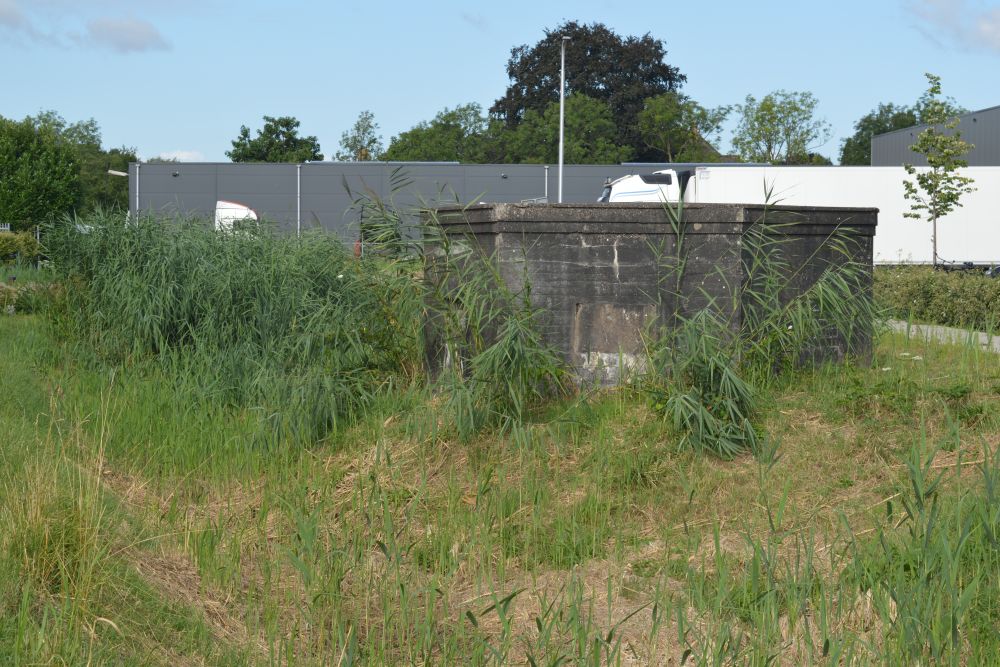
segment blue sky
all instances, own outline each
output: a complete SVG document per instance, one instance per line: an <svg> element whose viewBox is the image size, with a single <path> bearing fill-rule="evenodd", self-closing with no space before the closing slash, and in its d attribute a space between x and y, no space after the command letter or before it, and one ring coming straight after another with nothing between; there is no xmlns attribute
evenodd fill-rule
<svg viewBox="0 0 1000 667"><path fill-rule="evenodd" d="M818 150L834 158L856 119L881 102L912 103L925 88L924 71L942 75L946 94L972 110L1000 104L1000 0L743 1L618 3L602 1L473 3L426 0L422 2L288 2L193 0L0 0L0 115L13 119L52 108L71 121L92 117L99 121L106 145L134 145L144 158L167 154L190 160L222 160L241 124L259 128L262 115L294 115L302 121L302 132L317 135L327 156L335 152L342 132L366 109L373 111L385 141L445 108L472 101L488 107L506 88L505 64L513 46L539 41L545 29L568 19L604 23L621 35L650 33L667 45L667 61L689 77L683 91L707 106L731 104L778 89L812 91L820 101L819 114L833 125L833 138Z"/></svg>

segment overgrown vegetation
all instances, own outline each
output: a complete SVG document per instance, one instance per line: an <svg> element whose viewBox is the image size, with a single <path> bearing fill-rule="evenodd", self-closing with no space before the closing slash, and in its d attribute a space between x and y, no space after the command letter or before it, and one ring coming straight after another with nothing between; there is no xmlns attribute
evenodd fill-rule
<svg viewBox="0 0 1000 667"><path fill-rule="evenodd" d="M423 238L415 242L401 233L402 218L394 209L368 201L370 220L365 221L366 253L358 260L334 237L320 232L297 238L279 235L264 225L220 235L201 220L162 221L146 216L123 224L119 216L105 214L52 229L48 250L65 286L51 312L57 335L75 343L79 353L101 365L164 373L189 383L198 400L261 410L261 437L269 443L309 444L336 431L339 420L354 421L381 395L425 380L425 321L449 359L439 384L447 385L456 429L466 438L482 428L525 418L536 400L561 391L564 383L561 357L541 340L536 325L538 314L525 293L510 292L489 257L467 243L455 243L432 222ZM435 270L425 272L425 248L433 252Z"/></svg>
<svg viewBox="0 0 1000 667"><path fill-rule="evenodd" d="M380 397L336 442L281 450L241 448L253 410L192 403L189 388L156 374L114 373L81 367L67 358L34 317L0 319L0 387L9 400L0 420L5 437L0 445L0 658L11 664L49 661L142 664L210 663L383 664L426 662L477 664L626 664L774 662L796 664L988 663L1000 648L994 630L998 581L996 459L998 360L979 350L884 339L871 368L828 368L782 376L759 408L760 426L780 443L780 456L741 456L727 463L678 448L675 434L626 390L556 404L549 420L473 437L463 445L438 424L439 402L417 389Z"/></svg>
<svg viewBox="0 0 1000 667"><path fill-rule="evenodd" d="M35 262L39 259L41 251L40 245L36 239L34 234L30 232L0 232L0 263L16 262L26 264Z"/></svg>
<svg viewBox="0 0 1000 667"><path fill-rule="evenodd" d="M280 235L264 225L222 235L200 220L162 221L146 216L124 223L120 215L106 214L52 228L47 249L66 287L52 315L58 334L101 363L143 370L152 362L159 370L191 384L197 400L242 406L259 406L271 441L311 442L334 429L339 419L356 417L381 392L393 385L409 383L417 357L419 301L410 279L387 268L374 269L368 261L357 262L335 237L313 233L300 239Z"/></svg>
<svg viewBox="0 0 1000 667"><path fill-rule="evenodd" d="M836 349L844 359L865 352L877 322L877 313L868 292L869 268L856 262L852 246L856 241L845 227L819 243L811 255L795 265L786 256L794 240L785 234L793 223L770 220L766 206L761 217L746 229L733 253L740 272L739 285L727 284L724 293L734 295L722 301L699 290L684 289L689 253L681 205L664 207L674 232L672 253L657 248L661 300L669 304L664 321L657 323L648 344L650 364L643 381L656 409L681 433L679 444L730 458L748 449L760 453L763 442L753 422L763 395L780 373L829 357ZM814 283L801 285L800 273L817 265L823 267ZM717 267L718 277L726 283L724 272Z"/></svg>
<svg viewBox="0 0 1000 667"><path fill-rule="evenodd" d="M33 233L25 232L0 232L0 316L18 313L25 314L39 311L53 288L51 284L51 271L39 264L42 250Z"/></svg>
<svg viewBox="0 0 1000 667"><path fill-rule="evenodd" d="M671 329L649 333L652 357L644 381L594 393L570 391L559 357L541 341L529 292L508 289L488 255L463 238L439 234L432 218L424 240L407 233L403 218L375 215L360 259L325 236L280 237L263 226L220 235L198 221L89 219L62 226L49 243L60 288L49 296L48 315L0 318L0 391L9 398L0 427L0 661L12 663L411 664L894 664L902 661L981 665L1000 650L995 628L1000 511L997 498L1000 360L976 348L949 348L884 336L870 365L801 365L837 324L849 353L853 327L866 332L871 304L842 301L862 276L828 245L824 277L795 301L782 296L792 281L776 228L760 225L748 237L739 292L749 300L737 323L720 302L688 313L678 301ZM682 233L661 266L664 299L679 295L686 255ZM437 376L425 375L423 354L428 349L446 362ZM674 421L658 398L681 406Z"/></svg>
<svg viewBox="0 0 1000 667"><path fill-rule="evenodd" d="M1000 280L976 272L954 271L936 271L930 267L910 266L880 267L875 271L875 295L877 303L889 316L908 321L954 326L980 331L997 332L1000 321Z"/></svg>

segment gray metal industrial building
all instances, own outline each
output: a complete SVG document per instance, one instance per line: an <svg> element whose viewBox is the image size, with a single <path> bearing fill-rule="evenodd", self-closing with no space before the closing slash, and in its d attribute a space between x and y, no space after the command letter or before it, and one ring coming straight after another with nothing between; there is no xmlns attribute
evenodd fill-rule
<svg viewBox="0 0 1000 667"><path fill-rule="evenodd" d="M962 138L975 146L966 157L969 166L1000 166L1000 106L960 115L957 129L961 134ZM920 132L926 129L927 125L918 125L871 137L871 166L899 166L905 164L926 166L926 159L908 148L915 142Z"/></svg>
<svg viewBox="0 0 1000 667"><path fill-rule="evenodd" d="M387 200L392 197L397 208L415 207L422 203L516 202L546 196L555 203L557 195L557 167L525 164L483 165L448 163L317 162L300 164L278 163L132 163L129 174L130 211L212 217L218 200L234 201L251 207L263 218L278 224L285 232L321 228L338 233L346 239L357 238L357 210L352 207L353 198L345 184L354 192L370 191ZM665 168L670 165L622 165L565 165L564 171L563 201L567 203L594 202L600 196L604 179ZM393 194L394 185L402 181L406 184Z"/></svg>

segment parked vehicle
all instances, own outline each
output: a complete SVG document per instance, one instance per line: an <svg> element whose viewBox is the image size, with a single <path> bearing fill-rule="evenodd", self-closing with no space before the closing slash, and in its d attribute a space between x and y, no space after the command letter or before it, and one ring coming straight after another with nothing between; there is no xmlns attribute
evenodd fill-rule
<svg viewBox="0 0 1000 667"><path fill-rule="evenodd" d="M225 200L217 200L216 205L214 219L215 229L218 231L232 231L237 228L241 222L248 221L258 221L257 213L252 209L244 204Z"/></svg>
<svg viewBox="0 0 1000 667"><path fill-rule="evenodd" d="M764 204L770 192L770 205L781 205L879 208L878 226L874 242L875 263L933 263L932 229L930 222L905 217L911 203L905 200L903 182L908 176L902 167L863 167L726 166L671 170L626 176L606 183L599 201L613 203L636 202L678 202L683 194L684 203L721 203ZM973 178L976 191L962 197L960 207L938 221L938 262L986 267L1000 264L1000 167L971 167L961 170L963 175Z"/></svg>

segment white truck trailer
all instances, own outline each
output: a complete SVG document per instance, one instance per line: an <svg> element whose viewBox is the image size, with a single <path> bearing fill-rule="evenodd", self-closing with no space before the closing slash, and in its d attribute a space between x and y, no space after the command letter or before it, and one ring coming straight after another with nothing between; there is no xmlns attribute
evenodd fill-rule
<svg viewBox="0 0 1000 667"><path fill-rule="evenodd" d="M763 204L770 190L772 205L834 206L841 207L875 207L879 209L878 225L874 243L874 261L881 264L933 262L932 228L930 222L903 217L910 208L910 202L904 199L903 182L907 175L902 167L866 167L722 166L660 171L623 177L607 183L599 202L677 202L683 189L685 202ZM937 240L939 263L970 263L983 266L1000 265L1000 167L971 167L960 170L963 175L973 178L975 191L960 198L963 205L938 221Z"/></svg>

